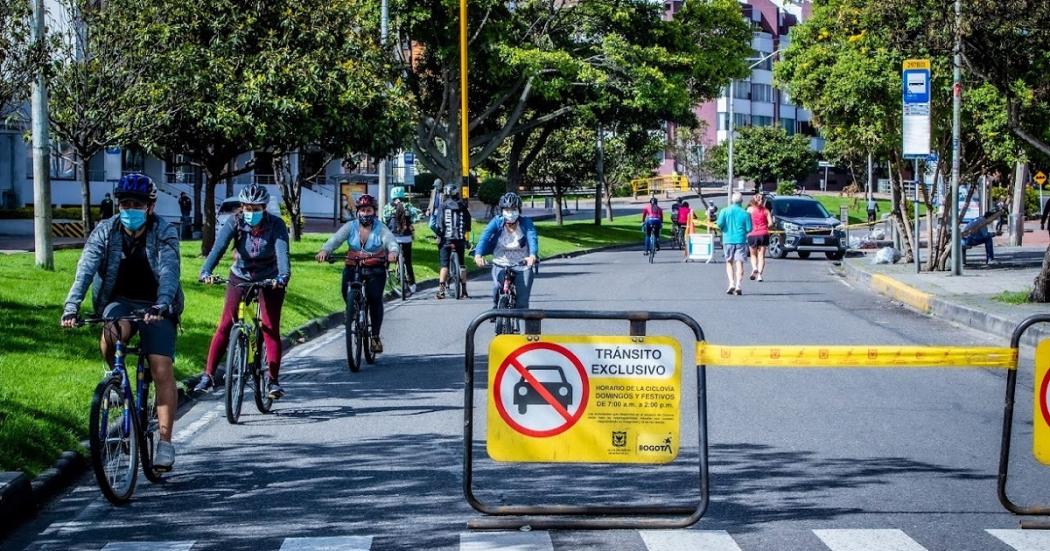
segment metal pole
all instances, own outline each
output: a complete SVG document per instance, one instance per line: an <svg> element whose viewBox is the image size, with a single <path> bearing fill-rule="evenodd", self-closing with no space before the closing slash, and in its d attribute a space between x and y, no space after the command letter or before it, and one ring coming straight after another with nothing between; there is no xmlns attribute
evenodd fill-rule
<svg viewBox="0 0 1050 551"><path fill-rule="evenodd" d="M52 202L49 162L50 152L48 126L48 102L45 76L42 65L37 68L37 75L33 83L31 103L34 197L34 232L35 262L37 266L49 270L54 270L53 242L51 232L52 216L51 212ZM32 35L34 49L42 50L45 37L45 12L43 0L34 0Z"/></svg>
<svg viewBox="0 0 1050 551"><path fill-rule="evenodd" d="M869 151L867 159L868 174L867 183L867 187L869 199L873 198L874 188L874 182L875 178L873 154Z"/></svg>
<svg viewBox="0 0 1050 551"><path fill-rule="evenodd" d="M469 173L470 167L468 97L468 56L467 47L468 43L467 36L468 29L467 20L467 0L460 0L460 19L459 23L460 39L460 107L461 140L460 149L463 183L462 188L464 197L469 198Z"/></svg>
<svg viewBox="0 0 1050 551"><path fill-rule="evenodd" d="M953 109L952 142L951 190L950 197L952 241L951 246L951 252L952 264L951 275L958 276L962 275L962 257L959 222L959 197L961 122L961 95L962 91L961 72L961 0L955 0L954 6L955 12L955 38L953 62Z"/></svg>
<svg viewBox="0 0 1050 551"><path fill-rule="evenodd" d="M734 116L735 80L731 80L729 89L728 110L729 108L727 125L728 133L728 170L727 193L727 201L726 206L728 207L731 203L734 174Z"/></svg>
<svg viewBox="0 0 1050 551"><path fill-rule="evenodd" d="M387 156L385 155L379 159L378 175L379 179L378 186L378 214L382 215L382 211L387 202L388 172L388 163ZM388 39L389 17L389 13L388 0L381 0L381 26L380 30L381 34L381 44L385 47Z"/></svg>
<svg viewBox="0 0 1050 551"><path fill-rule="evenodd" d="M594 225L601 225L601 205L603 189L605 181L604 172L604 146L603 129L600 123L597 128L597 173L598 177L595 192Z"/></svg>
<svg viewBox="0 0 1050 551"><path fill-rule="evenodd" d="M919 190L920 183L922 179L919 173L919 160L915 158L914 163L915 168L913 209L914 213L914 241L913 256L915 260L915 265L916 273L921 273L921 242L920 233L919 200L920 195Z"/></svg>

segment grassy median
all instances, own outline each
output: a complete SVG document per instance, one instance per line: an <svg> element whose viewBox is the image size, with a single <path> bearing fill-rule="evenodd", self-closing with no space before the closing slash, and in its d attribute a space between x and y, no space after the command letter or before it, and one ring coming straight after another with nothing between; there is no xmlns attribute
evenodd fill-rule
<svg viewBox="0 0 1050 551"><path fill-rule="evenodd" d="M50 465L63 450L77 450L86 435L90 396L105 370L97 352L98 333L96 329L63 330L58 327L63 301L70 285L80 251L66 250L55 252L55 272L36 270L32 253L0 256L0 471L21 470L33 476ZM286 333L310 319L343 309L338 292L341 265L317 264L312 258L327 236L310 233L292 247L293 275L283 313L282 328ZM188 302L177 344L176 372L179 379L202 371L208 345L220 312L224 288L198 285L195 278L203 261L198 255L198 242L183 244L183 286ZM598 227L590 223L572 222L559 227L550 222L539 223L542 256L641 241L638 218L632 215ZM426 238L416 240L414 263L418 281L436 277L437 254L435 242ZM230 253L215 273L224 274L228 270ZM419 236L431 233L420 225ZM481 227L476 225L475 235L479 235Z"/></svg>

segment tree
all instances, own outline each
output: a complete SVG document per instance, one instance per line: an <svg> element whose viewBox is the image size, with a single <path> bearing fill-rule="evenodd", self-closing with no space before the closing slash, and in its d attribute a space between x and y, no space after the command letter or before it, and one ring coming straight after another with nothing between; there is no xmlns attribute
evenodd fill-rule
<svg viewBox="0 0 1050 551"><path fill-rule="evenodd" d="M782 181L798 182L802 180L816 169L816 156L810 148L810 138L800 134L788 136L785 129L779 126L756 127L756 126L742 128L739 132L739 137L735 140L734 165L737 174L754 182L755 193L759 193L764 183L776 184Z"/></svg>
<svg viewBox="0 0 1050 551"><path fill-rule="evenodd" d="M704 140L708 126L705 121L700 121L695 127L681 126L675 128L672 141L671 150L677 169L683 171L690 181L696 183L699 198L705 210L709 206L703 194L701 184L705 179L709 179L712 172L708 170L708 158L714 146Z"/></svg>
<svg viewBox="0 0 1050 551"><path fill-rule="evenodd" d="M127 0L107 1L103 10L95 0L63 0L60 5L69 24L59 26L53 44L48 82L50 130L53 136L68 146L80 180L82 207L81 220L87 230L92 226L89 160L109 145L155 143L167 120L178 107L143 77L150 65L158 61L160 53L155 28L145 27L134 33L127 32L129 19L139 16L142 8L138 2Z"/></svg>
<svg viewBox="0 0 1050 551"><path fill-rule="evenodd" d="M36 64L41 58L41 53L34 49L30 40L30 22L31 6L27 0L0 0L0 115L6 114L7 110L15 106L18 101L24 99L28 93L30 83L35 76Z"/></svg>
<svg viewBox="0 0 1050 551"><path fill-rule="evenodd" d="M506 179L496 176L491 176L481 181L477 196L478 200L487 205L489 217L493 215L500 199L506 191L507 187L507 183Z"/></svg>
<svg viewBox="0 0 1050 551"><path fill-rule="evenodd" d="M551 190L556 204L555 216L558 226L563 224L564 195L567 191L579 188L594 181L596 162L596 132L593 127L574 119L576 125L556 129L548 136L546 146L541 149L528 180L531 188L544 187Z"/></svg>

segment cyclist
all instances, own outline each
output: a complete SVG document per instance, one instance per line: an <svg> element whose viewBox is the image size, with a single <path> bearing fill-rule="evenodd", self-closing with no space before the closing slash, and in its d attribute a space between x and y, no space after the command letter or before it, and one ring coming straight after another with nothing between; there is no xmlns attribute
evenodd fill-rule
<svg viewBox="0 0 1050 551"><path fill-rule="evenodd" d="M468 234L471 228L471 216L466 202L461 197L459 187L453 184L445 185L444 194L440 208L432 223L432 229L438 237L440 270L439 277L439 286L436 297L443 300L446 296L452 250L453 246L463 268ZM462 290L462 297L469 298L466 291L466 274L464 269L460 275Z"/></svg>
<svg viewBox="0 0 1050 551"><path fill-rule="evenodd" d="M288 230L283 220L265 211L270 198L269 192L264 186L252 184L243 188L238 197L241 208L240 212L229 217L217 235L213 248L201 268L199 281L211 283L217 280L211 273L232 242L235 252L226 288L224 307L209 349L205 371L194 391L205 391L212 387L215 370L229 343L229 336L239 304L247 290L239 285L244 283L276 280L273 287L263 289L260 294L261 320L268 371L266 390L271 399L280 399L285 393L278 381L282 351L281 343L280 318L290 271Z"/></svg>
<svg viewBox="0 0 1050 551"><path fill-rule="evenodd" d="M644 254L648 255L654 246L657 251L660 250L659 243L659 238L663 220L663 211L658 205L658 201L656 197L651 197L647 206L643 209L642 216L642 229L644 237L645 249ZM649 232L654 231L655 236L652 243L650 243Z"/></svg>
<svg viewBox="0 0 1050 551"><path fill-rule="evenodd" d="M674 233L677 232L679 228L679 212L684 203L683 199L679 196L672 205L671 208L671 220Z"/></svg>
<svg viewBox="0 0 1050 551"><path fill-rule="evenodd" d="M102 354L112 366L116 338L126 342L139 332L141 353L146 357L155 386L160 439L153 465L158 471L170 471L174 465L175 451L171 441L177 403L173 366L178 318L184 307L184 297L180 283L180 253L178 233L175 227L155 214L157 187L147 175L133 173L122 176L114 191L120 215L100 221L88 237L76 269L74 281L66 298L61 323L63 327L75 327L87 289L92 284L93 307L105 317L127 316L138 310L146 310L145 321L132 323L123 321L105 326L99 343Z"/></svg>
<svg viewBox="0 0 1050 551"><path fill-rule="evenodd" d="M397 261L398 247L394 234L376 217L376 200L372 195L364 194L355 201L356 217L343 225L322 247L316 257L319 263L327 261L333 252L345 241L348 246L347 260L355 260L360 262L345 265L342 276L341 292L345 302L348 298L347 292L356 270L361 270L365 280L364 291L371 321L371 335L369 345L373 353L378 354L384 352L380 336L383 317L383 296L387 274L385 263ZM384 259L385 252L385 262L370 263L374 259Z"/></svg>
<svg viewBox="0 0 1050 551"><path fill-rule="evenodd" d="M391 202L383 207L383 218L386 225L393 233L398 243L405 262L406 275L412 293L416 292L416 287L412 262L412 245L414 237L414 224L420 221L423 217L423 213L408 201L404 188L399 186L391 189Z"/></svg>
<svg viewBox="0 0 1050 551"><path fill-rule="evenodd" d="M480 237L474 253L474 260L477 266L482 267L486 265L484 256L492 254L493 304L497 304L505 270L513 270L515 278L514 284L517 294L516 308L528 308L532 284L532 269L539 255L538 236L535 226L530 218L521 216L522 200L513 191L503 195L498 204L501 214L490 221Z"/></svg>

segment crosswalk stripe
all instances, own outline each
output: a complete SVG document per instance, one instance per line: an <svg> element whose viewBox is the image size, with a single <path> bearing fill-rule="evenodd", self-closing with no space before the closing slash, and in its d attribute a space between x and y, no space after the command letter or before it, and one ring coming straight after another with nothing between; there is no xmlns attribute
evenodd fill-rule
<svg viewBox="0 0 1050 551"><path fill-rule="evenodd" d="M171 541L167 542L111 542L106 544L101 551L189 551L195 543L194 541Z"/></svg>
<svg viewBox="0 0 1050 551"><path fill-rule="evenodd" d="M460 551L553 551L553 545L549 533L544 531L533 531L531 532L477 532L461 533L460 538Z"/></svg>
<svg viewBox="0 0 1050 551"><path fill-rule="evenodd" d="M831 551L927 551L924 547L920 545L900 530L894 529L826 529L813 531Z"/></svg>
<svg viewBox="0 0 1050 551"><path fill-rule="evenodd" d="M679 551L683 550L696 551L742 551L731 536L725 531L694 531L690 530L646 531L638 531L648 551Z"/></svg>
<svg viewBox="0 0 1050 551"><path fill-rule="evenodd" d="M1045 551L1050 550L1050 531L1040 530L1000 529L988 529L987 532L1011 547L1018 551Z"/></svg>
<svg viewBox="0 0 1050 551"><path fill-rule="evenodd" d="M372 536L338 536L334 537L297 537L287 538L283 541L280 551L370 551L372 543Z"/></svg>

